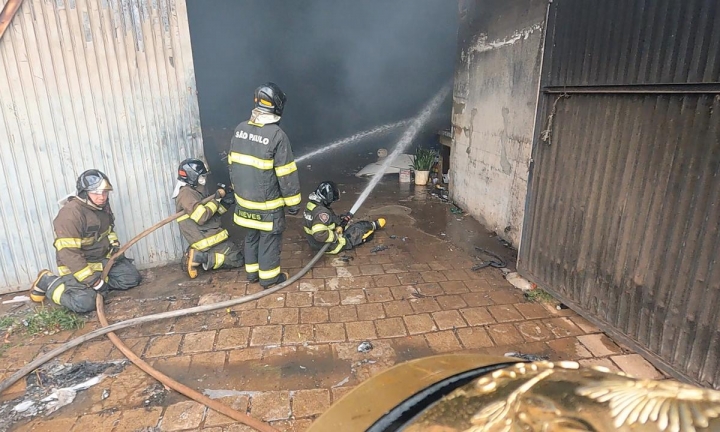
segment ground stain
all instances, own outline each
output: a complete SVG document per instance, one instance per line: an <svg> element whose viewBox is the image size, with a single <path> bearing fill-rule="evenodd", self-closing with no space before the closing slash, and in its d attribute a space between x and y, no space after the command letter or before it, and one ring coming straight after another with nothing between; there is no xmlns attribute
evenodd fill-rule
<svg viewBox="0 0 720 432"><path fill-rule="evenodd" d="M329 350L319 350L303 347L297 347L296 351L261 359L252 359L228 363L221 369L207 365L199 365L188 368L184 366L169 364L157 365L158 370L175 377L182 377L183 383L197 389L261 391L295 390L331 387L349 375L351 370L351 365L349 361L333 358Z"/></svg>

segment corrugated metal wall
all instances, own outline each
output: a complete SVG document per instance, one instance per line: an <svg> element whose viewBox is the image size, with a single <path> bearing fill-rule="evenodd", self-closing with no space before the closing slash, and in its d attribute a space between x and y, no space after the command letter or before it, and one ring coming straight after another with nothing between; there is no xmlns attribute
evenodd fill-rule
<svg viewBox="0 0 720 432"><path fill-rule="evenodd" d="M528 207L519 260L520 271L652 359L657 365L679 377L720 389L720 169L720 4L715 0L676 1L672 0L557 0L552 4L546 43L546 58L543 77L544 91L539 112Z"/></svg>
<svg viewBox="0 0 720 432"><path fill-rule="evenodd" d="M171 195L177 163L184 157L202 154L202 142L185 0L26 0L0 42L0 189L4 193L0 210L0 293L26 288L40 268L55 268L52 221L59 208L58 201L75 190L75 178L84 170L97 167L109 175L115 188L111 200L121 241L125 241L174 212ZM170 225L149 236L128 253L141 266L166 263L181 256L182 247L177 226Z"/></svg>

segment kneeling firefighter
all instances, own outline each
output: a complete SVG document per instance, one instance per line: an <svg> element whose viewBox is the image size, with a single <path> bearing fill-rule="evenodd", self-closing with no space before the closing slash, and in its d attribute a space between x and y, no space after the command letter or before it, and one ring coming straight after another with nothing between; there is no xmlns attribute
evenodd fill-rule
<svg viewBox="0 0 720 432"><path fill-rule="evenodd" d="M59 276L54 275L48 270L42 270L31 287L31 299L36 302L42 302L46 295L56 304L61 305L74 312L82 313L96 310L96 294L105 296L108 289L127 290L140 284L141 276L131 261L121 254L110 270L106 279L102 279L102 272L110 257L121 247L114 229L114 216L109 204L109 195L113 188L107 176L99 170L91 169L82 173L76 181L76 195L68 197L53 222L56 254Z"/></svg>
<svg viewBox="0 0 720 432"><path fill-rule="evenodd" d="M386 221L383 217L373 221L360 221L346 227L352 216L348 213L337 216L330 207L332 203L339 200L340 194L336 184L331 181L325 181L320 183L315 191L309 195L309 201L304 212L304 229L308 241L311 247L317 250L321 248L327 243L331 244L327 252L329 254L336 254L344 250L349 250L362 244L371 239L375 231L385 226Z"/></svg>
<svg viewBox="0 0 720 432"><path fill-rule="evenodd" d="M197 277L199 265L205 270L225 268L239 268L245 264L241 247L229 239L228 231L222 227L221 216L234 204L233 191L228 188L219 187L215 194L214 199L204 204L202 202L208 195L198 190L205 187L208 171L205 165L200 159L188 158L180 163L178 170L178 182L173 194L176 204L176 210L187 213L177 220L182 234L189 245L183 259L182 266L192 280Z"/></svg>

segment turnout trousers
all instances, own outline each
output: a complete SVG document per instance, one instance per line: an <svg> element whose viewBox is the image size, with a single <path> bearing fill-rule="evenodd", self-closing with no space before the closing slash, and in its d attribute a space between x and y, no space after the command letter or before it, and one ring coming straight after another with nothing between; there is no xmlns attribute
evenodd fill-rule
<svg viewBox="0 0 720 432"><path fill-rule="evenodd" d="M48 289L45 295L49 298L56 304L61 305L74 312L79 313L93 312L96 308L95 300L98 293L105 296L108 290L96 291L77 281L72 274L58 276L58 280L54 281ZM122 256L113 265L108 274L106 285L113 290L126 290L138 286L141 281L141 277L138 271L130 260ZM108 260L94 264L102 269L102 266L106 265Z"/></svg>
<svg viewBox="0 0 720 432"><path fill-rule="evenodd" d="M282 210L271 214L262 215L262 223L268 225L257 225L267 229L256 229L249 226L254 222L236 214L235 222L239 225L247 228L244 250L245 268L249 281L259 279L260 284L265 287L275 284L281 275L280 257L282 250L282 234L286 228L285 215ZM242 213L242 215L248 215L247 211Z"/></svg>
<svg viewBox="0 0 720 432"><path fill-rule="evenodd" d="M205 251L208 255L208 269L233 268L242 268L245 263L242 247L232 241L228 240L216 245Z"/></svg>

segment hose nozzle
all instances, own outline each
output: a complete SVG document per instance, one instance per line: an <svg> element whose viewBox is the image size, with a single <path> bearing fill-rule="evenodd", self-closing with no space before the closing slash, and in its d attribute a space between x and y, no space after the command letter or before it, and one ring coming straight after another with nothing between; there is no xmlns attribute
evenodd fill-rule
<svg viewBox="0 0 720 432"><path fill-rule="evenodd" d="M340 225L342 228L346 227L350 220L353 218L354 214L350 212L349 212L342 215L341 216L342 221Z"/></svg>

